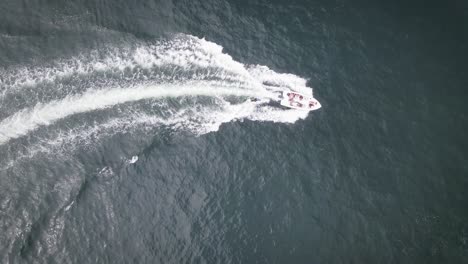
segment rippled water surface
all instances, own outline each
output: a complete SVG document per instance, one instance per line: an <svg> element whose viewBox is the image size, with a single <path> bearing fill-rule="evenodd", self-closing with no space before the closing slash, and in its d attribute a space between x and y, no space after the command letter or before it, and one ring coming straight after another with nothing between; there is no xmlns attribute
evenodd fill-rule
<svg viewBox="0 0 468 264"><path fill-rule="evenodd" d="M468 263L468 166L467 111L468 5L462 1L435 3L315 1L165 1L82 0L73 2L53 1L1 2L0 31L0 263ZM285 88L311 94L321 102L323 108L309 113L280 107L273 99Z"/></svg>

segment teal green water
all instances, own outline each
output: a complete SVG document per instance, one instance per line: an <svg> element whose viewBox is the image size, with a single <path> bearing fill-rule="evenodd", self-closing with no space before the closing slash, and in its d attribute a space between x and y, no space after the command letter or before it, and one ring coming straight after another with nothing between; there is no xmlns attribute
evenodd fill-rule
<svg viewBox="0 0 468 264"><path fill-rule="evenodd" d="M467 109L468 7L463 1L395 3L328 1L109 1L84 0L68 3L57 1L2 2L0 20L0 258L2 263L468 263L468 166ZM286 109L268 101L268 93L281 87L310 89L324 107L308 114ZM252 91L258 94L260 101L250 101Z"/></svg>

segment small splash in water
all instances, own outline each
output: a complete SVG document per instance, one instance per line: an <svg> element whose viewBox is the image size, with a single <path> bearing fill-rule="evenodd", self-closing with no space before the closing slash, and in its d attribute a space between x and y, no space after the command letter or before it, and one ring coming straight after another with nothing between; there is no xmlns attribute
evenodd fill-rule
<svg viewBox="0 0 468 264"><path fill-rule="evenodd" d="M65 211L68 211L70 208L71 210L71 208L74 203L74 202L73 200L70 204L65 207Z"/></svg>
<svg viewBox="0 0 468 264"><path fill-rule="evenodd" d="M136 156L132 156L132 157L128 162L129 164L133 164L137 162L139 158L139 157L135 155Z"/></svg>

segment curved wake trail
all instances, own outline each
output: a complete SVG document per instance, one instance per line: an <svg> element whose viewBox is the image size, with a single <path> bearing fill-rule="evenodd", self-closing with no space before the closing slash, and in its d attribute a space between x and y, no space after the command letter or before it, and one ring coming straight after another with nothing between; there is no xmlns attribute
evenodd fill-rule
<svg viewBox="0 0 468 264"><path fill-rule="evenodd" d="M229 54L223 53L223 47L207 40L188 35L179 34L170 39L151 41L136 40L121 47L111 47L70 58L51 62L37 66L29 66L0 70L0 121L0 147L14 144L14 140L32 133L32 140L26 144L24 154L14 152L6 158L14 161L21 156L32 157L36 153L62 151L60 146L73 151L75 145L96 145L94 140L107 138L119 133L167 125L178 131L189 131L199 135L218 130L221 124L241 119L286 123L293 123L308 116L307 112L275 107L268 103L271 99L276 100L276 93L285 89L293 89L309 95L312 91L305 79L293 74L278 73L263 65L246 65L234 60ZM73 116L102 110L106 111L90 114L90 123L88 119L51 127L46 127ZM205 96L213 98L200 104L196 98L181 101L177 106L162 99ZM246 98L253 97L261 100L251 101Z"/></svg>
<svg viewBox="0 0 468 264"><path fill-rule="evenodd" d="M232 89L202 86L197 84L173 85L167 84L165 85L147 86L123 89L116 89L96 91L89 91L80 96L74 96L68 97L60 101L51 102L45 105L39 104L32 109L25 109L7 118L0 123L0 145L7 143L10 140L23 136L39 127L43 125L48 125L56 121L75 114L93 111L110 107L115 105L147 99L154 99L168 97L199 96L224 96L261 97L271 97L268 93L242 89Z"/></svg>
<svg viewBox="0 0 468 264"><path fill-rule="evenodd" d="M76 56L49 61L38 61L33 65L22 65L0 70L0 175L7 188L6 212L13 215L24 204L33 201L32 212L24 211L19 212L23 217L9 219L5 239L12 246L7 250L14 251L13 246L27 245L34 249L25 254L30 257L53 248L64 235L63 213L71 208L89 177L93 177L95 166L105 165L109 169L119 165L121 158L141 153L165 143L177 134L201 135L219 130L222 124L238 120L248 120L264 122L293 123L306 117L309 112L291 109L286 110L269 103L281 90L292 89L307 93L313 93L305 79L293 74L278 73L265 66L257 65L246 65L233 59L229 54L223 53L223 47L212 42L192 36L180 34L173 38L162 40L145 40L137 39L125 40L116 47L105 47ZM40 203L58 200L44 209L53 211L41 215L34 210L43 210ZM15 202L11 207L10 200Z"/></svg>

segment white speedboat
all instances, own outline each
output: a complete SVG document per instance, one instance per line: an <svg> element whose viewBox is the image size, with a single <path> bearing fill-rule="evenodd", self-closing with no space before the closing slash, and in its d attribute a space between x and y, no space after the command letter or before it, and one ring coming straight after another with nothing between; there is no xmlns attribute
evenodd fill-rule
<svg viewBox="0 0 468 264"><path fill-rule="evenodd" d="M296 109L310 111L316 110L322 107L321 106L320 102L314 98L300 93L288 90L282 92L281 101L280 99L280 104L286 107Z"/></svg>

